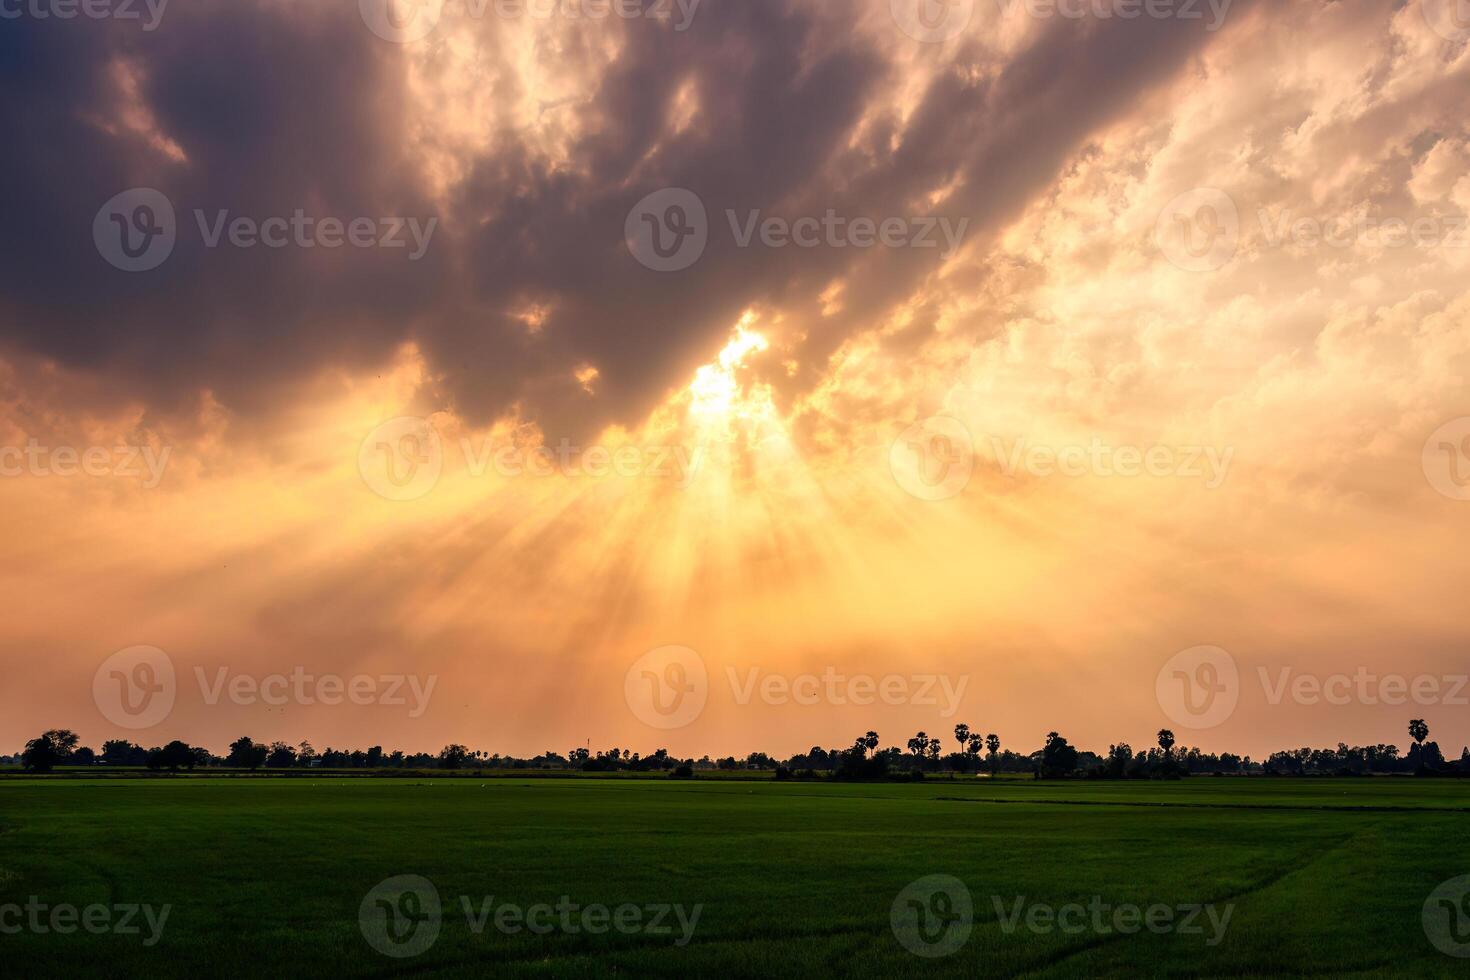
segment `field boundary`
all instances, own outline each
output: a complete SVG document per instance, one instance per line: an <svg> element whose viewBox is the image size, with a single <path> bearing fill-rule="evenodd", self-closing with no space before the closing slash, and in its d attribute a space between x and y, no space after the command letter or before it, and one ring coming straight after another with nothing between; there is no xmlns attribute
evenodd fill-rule
<svg viewBox="0 0 1470 980"><path fill-rule="evenodd" d="M1385 804L1285 804L1227 802L1139 801L1030 799L1016 799L941 796L932 798L937 801L1007 805L1038 805L1149 808L1273 810L1289 811L1402 813L1407 814L1430 812L1445 813L1470 813L1470 806L1458 807L1434 806L1408 806Z"/></svg>

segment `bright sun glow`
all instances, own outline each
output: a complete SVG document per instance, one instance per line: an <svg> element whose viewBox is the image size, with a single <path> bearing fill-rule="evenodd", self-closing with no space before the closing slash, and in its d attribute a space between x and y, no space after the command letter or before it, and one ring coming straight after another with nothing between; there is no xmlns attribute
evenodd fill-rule
<svg viewBox="0 0 1470 980"><path fill-rule="evenodd" d="M726 417L746 412L757 406L748 404L757 396L756 392L742 393L737 373L750 355L767 350L770 344L763 335L747 329L756 319L753 314L747 313L736 328L736 335L719 354L717 361L700 367L689 387L692 396L691 413L697 418Z"/></svg>

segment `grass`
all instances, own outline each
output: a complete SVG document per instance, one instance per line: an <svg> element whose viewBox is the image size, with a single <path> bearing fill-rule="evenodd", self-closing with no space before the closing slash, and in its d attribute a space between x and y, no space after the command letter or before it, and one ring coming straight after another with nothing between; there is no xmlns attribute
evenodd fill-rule
<svg viewBox="0 0 1470 980"><path fill-rule="evenodd" d="M16 976L318 974L380 977L403 972L556 976L821 974L999 976L1463 976L1466 963L1435 950L1420 924L1424 901L1439 883L1470 872L1470 786L1458 781L1194 779L1173 783L1045 783L964 779L908 785L701 780L204 778L158 780L0 779L0 903L171 905L161 939L150 949L139 936L39 933L0 934L0 959ZM667 903L702 908L690 942L680 947L676 935L507 932L471 929L460 896L475 909L493 895L493 905ZM1208 934L1033 931L1002 927L1020 897L1023 905L1211 905L1232 915L1221 942L1207 947ZM438 941L415 959L391 960L370 948L359 926L359 906L379 881L407 873L432 880L445 909ZM907 884L932 873L963 880L974 900L974 932L954 956L925 960L906 951L890 927L890 907Z"/></svg>

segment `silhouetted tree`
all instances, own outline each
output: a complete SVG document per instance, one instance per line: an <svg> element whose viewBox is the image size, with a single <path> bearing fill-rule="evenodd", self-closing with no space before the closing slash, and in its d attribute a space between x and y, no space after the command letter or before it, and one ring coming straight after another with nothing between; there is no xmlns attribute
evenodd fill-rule
<svg viewBox="0 0 1470 980"><path fill-rule="evenodd" d="M138 760L144 756L143 750L138 746L126 740L120 739L104 741L102 753L102 761L108 765L138 765L142 763Z"/></svg>
<svg viewBox="0 0 1470 980"><path fill-rule="evenodd" d="M1409 722L1408 732L1417 744L1422 746L1430 731L1428 726L1423 719L1416 719Z"/></svg>
<svg viewBox="0 0 1470 980"><path fill-rule="evenodd" d="M1122 779L1128 774L1128 768L1132 762L1134 757L1133 751L1127 742L1109 746L1107 761L1105 767L1105 773L1109 778Z"/></svg>
<svg viewBox="0 0 1470 980"><path fill-rule="evenodd" d="M879 744L879 734L875 731L869 730L861 740L860 740L867 752L871 753L876 751Z"/></svg>
<svg viewBox="0 0 1470 980"><path fill-rule="evenodd" d="M956 725L954 729L954 734L961 753L965 752L967 744L970 738L970 727L966 724L962 723Z"/></svg>
<svg viewBox="0 0 1470 980"><path fill-rule="evenodd" d="M49 739L63 760L67 760L75 751L79 743L79 738L73 731L65 729L55 729L45 732L44 736Z"/></svg>
<svg viewBox="0 0 1470 980"><path fill-rule="evenodd" d="M22 764L26 770L41 773L50 772L66 758L66 753L54 738L55 732L49 731L27 743L21 755Z"/></svg>
<svg viewBox="0 0 1470 980"><path fill-rule="evenodd" d="M1076 749L1069 744L1066 739L1055 732L1050 732L1042 753L1041 772L1042 776L1064 776L1073 773L1077 767L1078 754Z"/></svg>
<svg viewBox="0 0 1470 980"><path fill-rule="evenodd" d="M996 774L996 768L998 760L998 754L1001 747L1001 741L996 734L992 733L986 736L985 742L991 764L993 778Z"/></svg>
<svg viewBox="0 0 1470 980"><path fill-rule="evenodd" d="M256 744L248 737L241 737L231 744L229 753L226 759L226 764L232 767L249 769L253 771L258 769L265 764L269 750L266 746Z"/></svg>
<svg viewBox="0 0 1470 980"><path fill-rule="evenodd" d="M1175 737L1171 730L1163 729L1159 731L1157 738L1158 743L1166 759L1170 758L1172 754L1172 750L1175 744Z"/></svg>
<svg viewBox="0 0 1470 980"><path fill-rule="evenodd" d="M438 758L440 768L450 770L460 769L469 757L469 751L465 746L457 744L451 744L444 747Z"/></svg>
<svg viewBox="0 0 1470 980"><path fill-rule="evenodd" d="M276 769L289 768L294 765L296 758L295 750L284 742L276 741L271 744L266 762L268 768Z"/></svg>
<svg viewBox="0 0 1470 980"><path fill-rule="evenodd" d="M172 740L163 747L151 750L148 755L147 765L151 769L161 769L166 768L173 771L186 767L192 769L197 763L194 751L188 744L180 740Z"/></svg>

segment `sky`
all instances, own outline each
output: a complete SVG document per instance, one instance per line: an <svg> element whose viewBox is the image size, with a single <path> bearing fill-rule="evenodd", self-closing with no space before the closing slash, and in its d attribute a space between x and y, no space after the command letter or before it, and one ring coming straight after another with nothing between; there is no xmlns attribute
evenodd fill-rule
<svg viewBox="0 0 1470 980"><path fill-rule="evenodd" d="M1407 721L1424 717L1448 755L1470 741L1463 591L1470 510L1470 135L1465 122L1470 12L1454 0L1150 0L416 0L202 0L71 7L26 0L0 22L0 377L0 520L4 536L0 752L53 727L155 745L176 737L220 751L234 738L434 752L448 742L521 757L585 745L692 756L844 746L871 728L889 745L965 723L1029 753L1053 730L1097 752L1172 727L1180 745L1255 755L1306 745L1407 743Z"/></svg>

